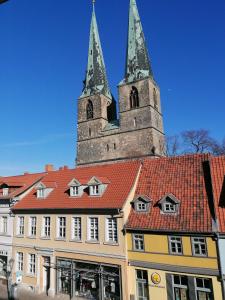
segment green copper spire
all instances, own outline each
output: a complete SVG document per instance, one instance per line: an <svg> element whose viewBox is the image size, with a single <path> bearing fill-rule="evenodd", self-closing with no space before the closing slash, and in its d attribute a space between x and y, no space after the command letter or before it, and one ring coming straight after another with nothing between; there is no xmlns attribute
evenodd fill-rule
<svg viewBox="0 0 225 300"><path fill-rule="evenodd" d="M148 77L153 77L148 51L146 46L144 34L139 14L136 2L136 0L130 0L129 23L128 41L127 48L127 54L125 74L125 78L121 83L130 83L137 80Z"/></svg>
<svg viewBox="0 0 225 300"><path fill-rule="evenodd" d="M90 96L96 94L103 94L112 100L112 96L108 84L105 65L101 45L96 18L94 5L95 1L93 0L93 9L91 25L90 31L89 48L88 59L88 63L86 75L86 78L84 82L84 88L81 97L85 97Z"/></svg>

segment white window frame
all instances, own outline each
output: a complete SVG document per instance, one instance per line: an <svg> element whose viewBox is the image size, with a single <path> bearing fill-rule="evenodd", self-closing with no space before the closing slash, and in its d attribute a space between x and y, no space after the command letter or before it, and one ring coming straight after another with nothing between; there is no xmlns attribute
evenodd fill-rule
<svg viewBox="0 0 225 300"><path fill-rule="evenodd" d="M136 204L137 213L138 212L147 212L147 203L140 201L139 200Z"/></svg>
<svg viewBox="0 0 225 300"><path fill-rule="evenodd" d="M29 233L30 237L35 237L37 232L37 217L35 216L30 216L29 221Z"/></svg>
<svg viewBox="0 0 225 300"><path fill-rule="evenodd" d="M18 224L17 231L18 229L17 234L18 235L23 236L25 232L25 217L23 216L18 216Z"/></svg>
<svg viewBox="0 0 225 300"><path fill-rule="evenodd" d="M88 241L92 241L97 242L99 241L99 221L98 217L88 217L88 225L87 227L88 231L87 229L88 235ZM94 223L91 222L94 221Z"/></svg>
<svg viewBox="0 0 225 300"><path fill-rule="evenodd" d="M28 274L33 275L37 274L36 273L36 255L32 253L29 253L28 256Z"/></svg>
<svg viewBox="0 0 225 300"><path fill-rule="evenodd" d="M166 201L163 205L163 212L166 213L175 213L177 212L176 205L177 204L171 203Z"/></svg>
<svg viewBox="0 0 225 300"><path fill-rule="evenodd" d="M192 251L194 256L198 256L205 257L207 256L207 247L206 238L204 237L193 237L191 238L192 244ZM199 252L201 253L196 253L195 245L197 245L199 248ZM202 245L203 246L205 247L205 253L203 253Z"/></svg>
<svg viewBox="0 0 225 300"><path fill-rule="evenodd" d="M80 187L75 185L74 186L70 186L70 196L73 197L78 197L79 195L79 189Z"/></svg>
<svg viewBox="0 0 225 300"><path fill-rule="evenodd" d="M94 184L96 185L91 185L90 188L90 195L93 196L99 196L100 194L100 184Z"/></svg>
<svg viewBox="0 0 225 300"><path fill-rule="evenodd" d="M2 191L2 196L4 197L9 195L9 188L3 188Z"/></svg>
<svg viewBox="0 0 225 300"><path fill-rule="evenodd" d="M189 288L188 285L188 276L184 275L174 274L172 276L173 293L173 294L175 298L175 288L179 289L179 290L183 289L186 290L186 294L187 293ZM182 282L182 278L185 278L187 281L187 285L183 285ZM175 277L179 277L180 284L179 282L179 284L174 282Z"/></svg>
<svg viewBox="0 0 225 300"><path fill-rule="evenodd" d="M17 271L19 271L23 272L24 266L24 253L22 252L17 252Z"/></svg>
<svg viewBox="0 0 225 300"><path fill-rule="evenodd" d="M118 243L118 225L117 218L109 217L107 218L106 219L106 242L113 243Z"/></svg>
<svg viewBox="0 0 225 300"><path fill-rule="evenodd" d="M182 255L183 254L183 250L182 237L176 236L169 236L169 244L170 254L178 255ZM173 251L172 246L173 243L175 247L175 251ZM181 251L179 251L179 246L180 244Z"/></svg>
<svg viewBox="0 0 225 300"><path fill-rule="evenodd" d="M45 188L38 188L37 191L37 198L45 198Z"/></svg>
<svg viewBox="0 0 225 300"><path fill-rule="evenodd" d="M4 215L0 217L0 233L4 235L6 235L8 232L8 216L4 216Z"/></svg>
<svg viewBox="0 0 225 300"><path fill-rule="evenodd" d="M133 250L143 252L145 251L144 236L143 234L132 234L133 246Z"/></svg>
<svg viewBox="0 0 225 300"><path fill-rule="evenodd" d="M205 280L209 281L211 287L212 285L212 280L210 278L196 277L195 280L195 286L196 300L198 296L198 292L203 292L208 293L212 295L213 295L213 291L212 287L210 288L205 287L205 284L204 282ZM203 287L198 287L197 284L197 280L202 280L203 282L204 287L203 285Z"/></svg>
<svg viewBox="0 0 225 300"><path fill-rule="evenodd" d="M60 239L64 239L65 241L66 237L66 225L67 221L65 216L59 216L57 219L57 238ZM61 221L61 220L64 220L62 224Z"/></svg>
<svg viewBox="0 0 225 300"><path fill-rule="evenodd" d="M45 238L50 238L51 234L51 217L49 216L44 216L43 218L42 237ZM49 222L45 222L48 220L49 220Z"/></svg>
<svg viewBox="0 0 225 300"><path fill-rule="evenodd" d="M73 216L72 218L71 227L72 225L71 232L71 239L77 241L81 241L82 239L82 218L79 216Z"/></svg>

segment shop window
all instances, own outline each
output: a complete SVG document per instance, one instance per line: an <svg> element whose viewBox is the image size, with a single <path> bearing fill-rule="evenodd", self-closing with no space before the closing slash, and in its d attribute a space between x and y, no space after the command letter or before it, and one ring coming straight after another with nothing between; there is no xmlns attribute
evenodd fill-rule
<svg viewBox="0 0 225 300"><path fill-rule="evenodd" d="M137 299L140 300L148 300L149 298L148 280L148 274L146 270L136 270L136 275L137 293Z"/></svg>
<svg viewBox="0 0 225 300"><path fill-rule="evenodd" d="M174 300L187 300L189 299L188 292L188 278L187 276L173 275L173 286Z"/></svg>
<svg viewBox="0 0 225 300"><path fill-rule="evenodd" d="M196 285L196 289L197 299L200 300L212 300L213 298L212 287L212 283L210 279L204 278L195 278Z"/></svg>
<svg viewBox="0 0 225 300"><path fill-rule="evenodd" d="M207 256L207 249L206 242L205 238L192 238L192 245L193 255L198 256Z"/></svg>
<svg viewBox="0 0 225 300"><path fill-rule="evenodd" d="M133 250L138 251L144 251L144 236L141 234L133 234Z"/></svg>
<svg viewBox="0 0 225 300"><path fill-rule="evenodd" d="M169 240L169 245L170 253L173 254L182 254L182 238L180 237L171 237L170 235Z"/></svg>

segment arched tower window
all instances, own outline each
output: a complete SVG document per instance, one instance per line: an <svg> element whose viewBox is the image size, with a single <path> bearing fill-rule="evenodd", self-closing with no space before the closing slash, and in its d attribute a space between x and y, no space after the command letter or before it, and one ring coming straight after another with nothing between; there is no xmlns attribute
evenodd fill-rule
<svg viewBox="0 0 225 300"><path fill-rule="evenodd" d="M132 89L130 93L130 108L135 108L139 107L139 96L138 91L136 87L132 86Z"/></svg>
<svg viewBox="0 0 225 300"><path fill-rule="evenodd" d="M158 102L156 89L154 87L153 91L153 95L154 107L156 109L158 109Z"/></svg>
<svg viewBox="0 0 225 300"><path fill-rule="evenodd" d="M88 119L93 119L93 104L91 100L88 100L88 102L86 108L87 119L90 120Z"/></svg>
<svg viewBox="0 0 225 300"><path fill-rule="evenodd" d="M91 129L92 128L89 128L89 136L90 138L92 134Z"/></svg>

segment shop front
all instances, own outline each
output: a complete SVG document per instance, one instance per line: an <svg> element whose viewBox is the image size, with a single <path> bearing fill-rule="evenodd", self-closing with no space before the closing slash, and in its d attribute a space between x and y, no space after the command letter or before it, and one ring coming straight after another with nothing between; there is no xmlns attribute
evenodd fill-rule
<svg viewBox="0 0 225 300"><path fill-rule="evenodd" d="M111 265L102 264L98 264L90 262L77 261L64 259L57 259L57 294L68 294L72 297L85 299L108 300L118 300L122 299L121 286L121 276L120 267Z"/></svg>

